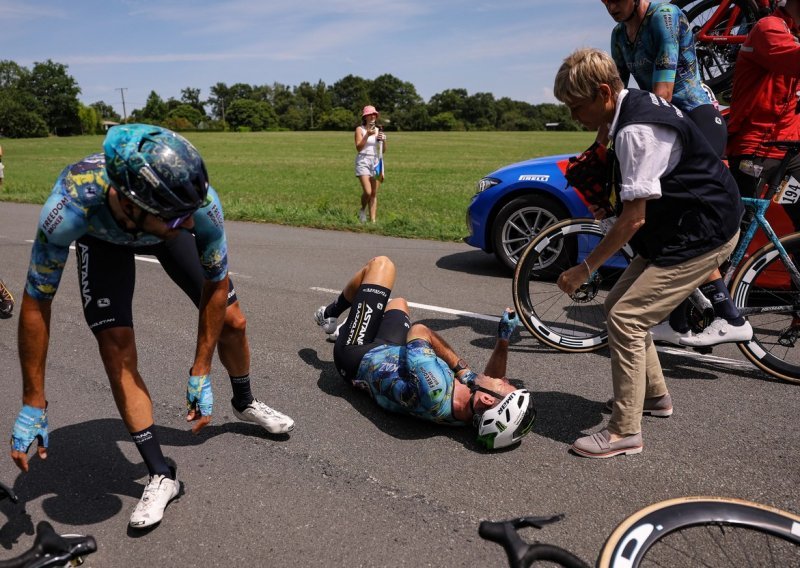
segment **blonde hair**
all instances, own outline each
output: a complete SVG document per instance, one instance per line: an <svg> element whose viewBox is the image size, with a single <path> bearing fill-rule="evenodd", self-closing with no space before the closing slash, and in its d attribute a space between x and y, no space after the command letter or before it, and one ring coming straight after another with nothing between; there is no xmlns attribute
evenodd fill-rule
<svg viewBox="0 0 800 568"><path fill-rule="evenodd" d="M614 94L622 91L623 85L617 67L610 55L601 50L593 48L583 48L575 51L564 60L556 75L554 86L554 95L559 101L568 104L587 99L593 99L596 95L601 84L608 84Z"/></svg>

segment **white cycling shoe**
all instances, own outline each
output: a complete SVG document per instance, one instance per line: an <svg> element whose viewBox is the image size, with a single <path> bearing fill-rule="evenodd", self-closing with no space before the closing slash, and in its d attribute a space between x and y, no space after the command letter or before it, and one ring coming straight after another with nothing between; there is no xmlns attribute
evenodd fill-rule
<svg viewBox="0 0 800 568"><path fill-rule="evenodd" d="M177 478L173 479L163 475L155 475L150 477L141 499L135 508L130 518L129 527L136 529L145 529L160 522L163 517L164 512L169 502L178 496L180 486ZM170 468L174 475L176 470Z"/></svg>
<svg viewBox="0 0 800 568"><path fill-rule="evenodd" d="M675 345L685 345L681 342L685 339L691 338L693 335L691 331L688 331L684 333L677 332L670 326L669 321L665 321L649 329L653 339L653 341L660 343L667 343Z"/></svg>
<svg viewBox="0 0 800 568"><path fill-rule="evenodd" d="M327 335L326 340L327 341L333 343L335 343L339 336L341 327L347 322L343 322L337 326L333 333Z"/></svg>
<svg viewBox="0 0 800 568"><path fill-rule="evenodd" d="M326 334L330 335L337 331L337 318L331 317L326 318L324 314L326 306L320 306L316 311L314 315L314 319L318 326L323 329Z"/></svg>
<svg viewBox="0 0 800 568"><path fill-rule="evenodd" d="M700 347L711 346L726 343L734 343L750 341L753 335L752 325L747 320L742 326L735 326L731 324L723 318L717 318L701 332L681 339L681 344L692 347Z"/></svg>
<svg viewBox="0 0 800 568"><path fill-rule="evenodd" d="M233 414L240 420L257 424L272 434L280 434L290 432L294 427L294 420L288 416L277 411L257 399L254 399L241 413L233 406Z"/></svg>

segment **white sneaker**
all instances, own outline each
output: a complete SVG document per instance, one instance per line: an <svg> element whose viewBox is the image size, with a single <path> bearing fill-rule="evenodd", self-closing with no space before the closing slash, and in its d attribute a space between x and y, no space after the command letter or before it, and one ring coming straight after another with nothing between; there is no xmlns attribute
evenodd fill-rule
<svg viewBox="0 0 800 568"><path fill-rule="evenodd" d="M367 220L367 214L365 210L366 209L362 209L360 210L359 211L358 216L360 223L364 224Z"/></svg>
<svg viewBox="0 0 800 568"><path fill-rule="evenodd" d="M179 490L178 478L172 479L163 475L151 476L142 496L130 517L129 526L135 529L144 529L158 523L162 520L164 512L169 502L178 496ZM174 476L175 470L171 468Z"/></svg>
<svg viewBox="0 0 800 568"><path fill-rule="evenodd" d="M270 433L275 434L287 433L294 428L294 421L289 417L273 409L261 401L254 399L244 411L240 412L233 406L233 413L238 419L247 422L255 423L261 426Z"/></svg>
<svg viewBox="0 0 800 568"><path fill-rule="evenodd" d="M688 331L684 333L677 332L670 326L669 321L665 321L649 329L650 330L653 342L668 343L676 345L683 345L682 341L685 338L691 338L693 335L691 331Z"/></svg>
<svg viewBox="0 0 800 568"><path fill-rule="evenodd" d="M314 317L317 325L321 327L325 333L330 335L338 331L337 324L337 318L330 317L326 318L324 314L326 306L321 306L315 313Z"/></svg>
<svg viewBox="0 0 800 568"><path fill-rule="evenodd" d="M723 318L717 318L701 332L690 337L681 339L681 344L693 347L711 346L724 343L735 343L748 341L752 339L753 332L751 324L747 321L741 326L735 326L731 324Z"/></svg>

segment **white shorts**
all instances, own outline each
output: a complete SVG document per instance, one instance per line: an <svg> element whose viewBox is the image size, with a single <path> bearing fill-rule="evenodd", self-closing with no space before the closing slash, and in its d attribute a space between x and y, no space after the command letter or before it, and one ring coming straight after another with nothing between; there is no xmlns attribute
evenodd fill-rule
<svg viewBox="0 0 800 568"><path fill-rule="evenodd" d="M374 172L376 157L371 155L365 155L357 154L355 161L355 173L356 177L367 176L372 176Z"/></svg>

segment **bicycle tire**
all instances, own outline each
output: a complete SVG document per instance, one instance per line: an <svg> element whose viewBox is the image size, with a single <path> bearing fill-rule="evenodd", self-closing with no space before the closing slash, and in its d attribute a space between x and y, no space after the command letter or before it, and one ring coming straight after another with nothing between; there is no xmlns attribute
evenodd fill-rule
<svg viewBox="0 0 800 568"><path fill-rule="evenodd" d="M722 43L701 41L695 38L695 48L697 63L702 81L714 92L719 101L725 104L730 100L735 62L741 44ZM682 8L687 7L685 11L690 28L695 36L702 27L712 16L719 7L720 0L701 0L689 6L690 2L684 2L676 5ZM738 7L741 11L735 22L729 23L730 18L726 16L721 23L719 29L709 31L709 35L724 35L726 31L723 26L731 25L730 34L745 36L757 19L746 2L734 2L729 10Z"/></svg>
<svg viewBox="0 0 800 568"><path fill-rule="evenodd" d="M536 236L520 256L512 283L512 295L516 309L524 326L542 343L561 351L573 353L596 351L607 345L607 332L603 302L613 284L633 257L633 252L628 245L601 269L596 270L576 294L570 295L561 292L553 278L565 270L582 262L604 236L600 223L592 219L568 219L545 229Z"/></svg>
<svg viewBox="0 0 800 568"><path fill-rule="evenodd" d="M772 376L789 382L800 383L800 319L794 315L800 311L787 310L750 314L746 313L747 308L754 307L799 305L800 292L793 286L787 270L774 244L769 243L753 254L737 272L730 287L732 299L737 307L743 310L753 328L753 337L750 342L736 344L745 356L759 368ZM791 258L800 258L800 233L792 233L781 238L780 243Z"/></svg>
<svg viewBox="0 0 800 568"><path fill-rule="evenodd" d="M597 560L597 568L644 568L648 566L726 566L797 566L800 561L800 516L775 508L744 500L724 497L684 497L660 502L640 510L621 522L607 539ZM762 555L769 557L766 561Z"/></svg>

